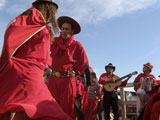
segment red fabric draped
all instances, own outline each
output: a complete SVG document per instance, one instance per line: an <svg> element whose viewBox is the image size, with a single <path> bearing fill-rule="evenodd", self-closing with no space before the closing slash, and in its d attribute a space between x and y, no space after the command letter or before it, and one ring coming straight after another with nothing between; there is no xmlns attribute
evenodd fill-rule
<svg viewBox="0 0 160 120"><path fill-rule="evenodd" d="M7 112L14 112L25 111L28 116L33 119L52 120L72 120L62 109L56 101L52 96L47 87L44 83L43 78L44 69L46 64L50 63L50 33L49 35L50 28L45 26L45 23L39 11L33 8L32 9L32 15L22 16L18 16L15 22L10 25L6 32L3 50L0 62L5 62L10 57L11 57L8 63L0 74L0 114L3 114ZM2 117L5 117L5 120L8 120L7 115L6 117L2 115ZM12 55L16 50L16 53L13 57Z"/></svg>
<svg viewBox="0 0 160 120"><path fill-rule="evenodd" d="M0 61L0 73L5 66L9 60L10 58L18 48L19 47L26 42L26 40L30 37L35 33L37 32L46 25L42 16L40 12L34 8L31 8L32 14L30 15L21 15L15 18L8 27L5 33L3 47L1 56Z"/></svg>
<svg viewBox="0 0 160 120"><path fill-rule="evenodd" d="M149 120L153 120L149 118L151 118L151 116L154 103L157 103L155 102L160 101L160 93L158 93L153 96L152 97L148 103L147 103L143 117L143 120ZM157 107L158 107L158 106L157 105ZM160 109L160 108L159 107L159 109ZM153 112L153 114L154 114L154 113ZM160 114L160 113L159 112L159 114ZM155 120L155 119L154 118L154 120Z"/></svg>

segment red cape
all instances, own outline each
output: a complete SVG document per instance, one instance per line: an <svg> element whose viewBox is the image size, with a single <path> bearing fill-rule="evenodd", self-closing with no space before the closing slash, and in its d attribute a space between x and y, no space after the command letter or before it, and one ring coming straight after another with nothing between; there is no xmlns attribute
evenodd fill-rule
<svg viewBox="0 0 160 120"><path fill-rule="evenodd" d="M147 103L143 117L143 120L150 120L151 110L152 112L152 107L155 102L160 100L160 93L158 93L153 96L152 97L148 103Z"/></svg>
<svg viewBox="0 0 160 120"><path fill-rule="evenodd" d="M46 27L46 23L42 15L38 10L34 8L30 8L22 14L16 17L10 24L7 29L5 33L3 46L2 53L0 59L0 72L2 72L2 71L5 67L9 61L10 59L19 48L24 44L33 36L40 31L45 27Z"/></svg>

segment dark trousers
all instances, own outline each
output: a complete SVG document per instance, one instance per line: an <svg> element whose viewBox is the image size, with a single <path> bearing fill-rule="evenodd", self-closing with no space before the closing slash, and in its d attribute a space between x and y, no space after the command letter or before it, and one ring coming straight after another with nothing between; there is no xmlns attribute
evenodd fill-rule
<svg viewBox="0 0 160 120"><path fill-rule="evenodd" d="M102 108L101 103L102 105L102 101L98 101L97 113L98 115L98 120L102 120L102 110L103 112Z"/></svg>
<svg viewBox="0 0 160 120"><path fill-rule="evenodd" d="M140 113L136 120L142 120L143 118L143 113L144 115L145 107Z"/></svg>
<svg viewBox="0 0 160 120"><path fill-rule="evenodd" d="M115 92L109 92L105 91L104 93L103 102L103 107L105 116L105 120L110 120L110 111L112 107L112 111L114 115L114 120L118 120L119 116L119 111L118 100L117 93Z"/></svg>
<svg viewBox="0 0 160 120"><path fill-rule="evenodd" d="M81 96L79 94L75 101L75 105L74 112L77 119L78 120L84 120L84 115L81 108Z"/></svg>

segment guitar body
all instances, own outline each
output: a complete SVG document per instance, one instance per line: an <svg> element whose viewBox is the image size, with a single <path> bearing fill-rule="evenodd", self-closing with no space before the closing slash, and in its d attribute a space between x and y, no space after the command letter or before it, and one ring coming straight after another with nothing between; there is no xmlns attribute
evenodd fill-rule
<svg viewBox="0 0 160 120"><path fill-rule="evenodd" d="M104 85L104 89L107 91L111 92L112 90L113 92L115 88L121 85L122 81L119 81L115 83L108 83Z"/></svg>

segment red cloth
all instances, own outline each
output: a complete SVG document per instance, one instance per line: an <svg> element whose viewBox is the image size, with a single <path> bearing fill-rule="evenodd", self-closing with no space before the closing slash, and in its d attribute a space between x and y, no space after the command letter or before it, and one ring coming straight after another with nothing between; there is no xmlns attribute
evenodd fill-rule
<svg viewBox="0 0 160 120"><path fill-rule="evenodd" d="M87 100L88 104L84 107L86 108L83 108L83 112L84 114L85 120L89 120L87 119L91 120L95 120L96 115L97 111L98 101L95 99L89 99Z"/></svg>
<svg viewBox="0 0 160 120"><path fill-rule="evenodd" d="M157 115L160 115L160 93L155 94L157 95L152 96L152 97L148 103L147 104L144 112L143 119L144 120L159 120L159 116Z"/></svg>
<svg viewBox="0 0 160 120"><path fill-rule="evenodd" d="M88 103L87 99L88 91L88 86L85 86L84 90L81 97L82 101L81 99L81 107L84 112L86 107L87 107Z"/></svg>
<svg viewBox="0 0 160 120"><path fill-rule="evenodd" d="M112 76L110 76L106 73L104 73L100 76L99 83L99 84L103 84L102 85L106 84L107 80L107 78L116 76L118 75L112 74Z"/></svg>
<svg viewBox="0 0 160 120"><path fill-rule="evenodd" d="M143 73L140 74L135 78L134 83L139 82L142 76L144 79L147 77L154 79L156 79L156 77L155 76L151 74L147 75ZM134 89L136 92L138 88L135 86Z"/></svg>
<svg viewBox="0 0 160 120"><path fill-rule="evenodd" d="M70 70L75 70L76 74L77 75L81 75L87 67L89 63L88 60L87 56L83 47L80 42L74 40L74 35L69 39L68 39L66 44L63 44L63 39L62 41L61 34L59 37L55 38L55 40L51 48L52 54L52 62L51 69L61 72L66 72Z"/></svg>
<svg viewBox="0 0 160 120"><path fill-rule="evenodd" d="M82 97L82 100L81 107L84 114L85 120L89 120L87 119L91 120L95 120L96 114L97 113L98 101L97 99L89 99L87 98L88 94L88 91L89 87L87 86L85 86L83 93L81 99Z"/></svg>
<svg viewBox="0 0 160 120"><path fill-rule="evenodd" d="M156 102L155 102L152 108L150 119L151 120L159 120L160 114L160 100Z"/></svg>
<svg viewBox="0 0 160 120"><path fill-rule="evenodd" d="M54 120L71 120L71 118L65 113L63 111L56 101L52 96L48 90L47 86L43 83L43 70L47 64L51 62L49 57L50 49L50 36L49 32L50 28L45 26L42 30L41 28L45 23L43 20L43 25L41 24L42 18L40 12L33 8L29 10L34 14L26 16L18 16L16 20L8 29L6 35L9 36L5 38L4 44L4 50L8 50L7 57L11 57L10 60L3 70L0 75L0 114L8 112L12 112L25 111L28 116L33 119ZM23 33L29 34L29 29L32 34L25 36ZM6 56L2 55L1 60L6 58ZM34 30L37 25L40 28L36 30ZM16 52L15 57L10 54ZM11 30L15 30L17 33L13 35L14 31ZM26 36L30 38L29 40ZM11 27L14 26L14 29ZM38 34L37 30L39 30ZM7 48L7 44L9 44ZM7 118L4 120L8 120ZM5 51L2 52L5 53ZM24 24L24 29L23 27ZM33 26L33 31L32 29ZM24 30L22 31L19 30Z"/></svg>
<svg viewBox="0 0 160 120"><path fill-rule="evenodd" d="M57 39L56 37L55 40L51 48L52 54L51 53L52 61L52 65L49 67L53 70L61 72L66 72L70 70L75 70L76 74L77 75L81 75L87 67L89 63L88 64L88 59L86 55L85 51L80 42L74 40L74 36L67 40L66 44L63 44L63 40L60 35ZM76 86L77 78L75 77L63 77L57 78L53 76L52 75L48 81L48 87L50 91L62 108L72 119L76 119L74 117L74 108L75 100L77 92L77 84Z"/></svg>
<svg viewBox="0 0 160 120"><path fill-rule="evenodd" d="M2 70L6 65L11 57L16 52L18 47L19 47L26 42L28 38L29 38L34 34L42 29L46 26L46 23L45 23L43 18L38 10L36 10L33 8L31 8L32 14L30 15L21 15L17 17L13 20L13 24L11 21L11 23L8 27L5 33L4 40L4 42L1 56L0 61L0 73Z"/></svg>
<svg viewBox="0 0 160 120"><path fill-rule="evenodd" d="M84 86L82 80L77 80L77 94L81 95L81 97L84 89Z"/></svg>

